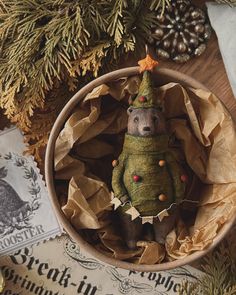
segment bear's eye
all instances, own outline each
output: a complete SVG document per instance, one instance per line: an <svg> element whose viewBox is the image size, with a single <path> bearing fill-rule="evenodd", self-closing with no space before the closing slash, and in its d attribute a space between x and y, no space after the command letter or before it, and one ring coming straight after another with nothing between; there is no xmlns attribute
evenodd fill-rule
<svg viewBox="0 0 236 295"><path fill-rule="evenodd" d="M134 121L136 124L139 120L139 118L138 117L134 117Z"/></svg>
<svg viewBox="0 0 236 295"><path fill-rule="evenodd" d="M158 121L158 117L154 116L153 119L154 122L156 123Z"/></svg>

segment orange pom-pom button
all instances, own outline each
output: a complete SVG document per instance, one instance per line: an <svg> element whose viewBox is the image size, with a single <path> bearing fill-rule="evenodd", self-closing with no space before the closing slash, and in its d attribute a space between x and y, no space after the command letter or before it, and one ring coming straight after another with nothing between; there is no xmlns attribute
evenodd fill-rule
<svg viewBox="0 0 236 295"><path fill-rule="evenodd" d="M187 175L183 174L183 176L182 174L180 178L182 182L187 182L188 180L188 179Z"/></svg>
<svg viewBox="0 0 236 295"><path fill-rule="evenodd" d="M118 160L113 160L112 163L113 168L114 167L118 166L119 163Z"/></svg>
<svg viewBox="0 0 236 295"><path fill-rule="evenodd" d="M143 103L147 101L147 98L144 96L140 96L139 98L139 102Z"/></svg>
<svg viewBox="0 0 236 295"><path fill-rule="evenodd" d="M161 167L165 166L166 163L165 160L160 160L158 164L159 164L160 168Z"/></svg>
<svg viewBox="0 0 236 295"><path fill-rule="evenodd" d="M164 194L160 194L158 198L159 198L159 200L163 202L167 200L169 198Z"/></svg>
<svg viewBox="0 0 236 295"><path fill-rule="evenodd" d="M137 182L141 181L141 177L138 175L134 175L133 177L133 181L136 182Z"/></svg>

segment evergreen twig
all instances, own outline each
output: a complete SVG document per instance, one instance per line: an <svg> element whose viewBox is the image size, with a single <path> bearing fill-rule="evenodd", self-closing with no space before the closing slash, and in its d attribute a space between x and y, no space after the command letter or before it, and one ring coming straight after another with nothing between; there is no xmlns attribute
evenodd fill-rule
<svg viewBox="0 0 236 295"><path fill-rule="evenodd" d="M205 273L198 281L192 282L185 280L182 283L182 285L179 291L179 295L196 295L200 294L207 295L236 295L236 275L235 277L236 269L235 242L235 233L231 238L221 243L220 247L219 247L212 252L204 259L202 269Z"/></svg>
<svg viewBox="0 0 236 295"><path fill-rule="evenodd" d="M51 108L47 106L53 104L63 106L59 101L66 102L59 95L53 99L53 103L49 102L52 93L60 83L74 89L84 84L84 76L89 77L98 75L106 64L105 57L112 65L126 52L142 50L150 28L155 20L153 12L149 10L153 0L146 1L142 0L82 0L78 1L66 0L22 0L18 1L8 0L0 0L0 106L11 121L16 123L26 134L27 141L33 140L35 148L45 144L48 133L53 122L52 118L56 117L61 108L55 107ZM155 0L155 2L160 1L161 5L167 0ZM50 127L45 126L45 119L48 115L46 121Z"/></svg>

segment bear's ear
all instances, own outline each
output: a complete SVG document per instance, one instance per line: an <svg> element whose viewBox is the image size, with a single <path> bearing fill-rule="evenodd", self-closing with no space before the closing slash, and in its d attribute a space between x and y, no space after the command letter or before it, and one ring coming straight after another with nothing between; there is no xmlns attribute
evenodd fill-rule
<svg viewBox="0 0 236 295"><path fill-rule="evenodd" d="M130 115L133 111L134 110L132 106L130 106L127 110L127 114Z"/></svg>

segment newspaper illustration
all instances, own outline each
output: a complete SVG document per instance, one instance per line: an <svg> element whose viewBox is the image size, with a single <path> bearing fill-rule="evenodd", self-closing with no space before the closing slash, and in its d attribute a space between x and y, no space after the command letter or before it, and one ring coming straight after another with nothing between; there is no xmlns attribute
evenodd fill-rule
<svg viewBox="0 0 236 295"><path fill-rule="evenodd" d="M53 212L46 188L39 171L32 157L22 155L26 147L23 141L23 136L17 128L14 127L0 132L0 255L11 253L19 249L49 238L61 234L62 230Z"/></svg>
<svg viewBox="0 0 236 295"><path fill-rule="evenodd" d="M92 257L80 249L81 248L66 235L64 235L53 240L19 250L14 255L2 257L0 260L1 269L6 282L6 286L2 294L7 295L12 294L16 295L20 294L29 295L33 294L46 295L74 295L78 294L91 295L117 295L121 294L134 295L138 294L143 295L167 295L178 294L178 289L184 277L190 281L197 281L202 272L192 267L187 266L168 271L154 272L139 272L120 269L103 263Z"/></svg>

